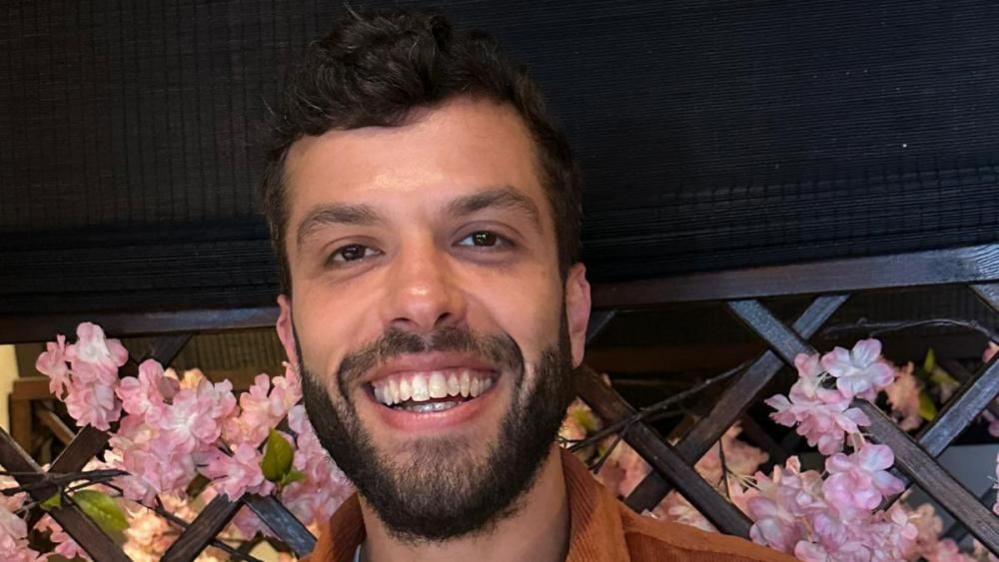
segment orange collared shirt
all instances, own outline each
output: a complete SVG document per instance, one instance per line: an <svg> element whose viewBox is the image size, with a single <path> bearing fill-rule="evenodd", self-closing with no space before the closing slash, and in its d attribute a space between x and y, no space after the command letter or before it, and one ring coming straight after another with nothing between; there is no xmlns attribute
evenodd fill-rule
<svg viewBox="0 0 999 562"><path fill-rule="evenodd" d="M562 460L570 508L570 547L566 562L718 562L725 561L794 562L795 558L736 537L706 532L688 526L640 516L629 509L593 478L582 463L571 454L563 451ZM352 562L357 547L366 538L358 499L355 494L345 502L323 528L313 553L302 560L310 562Z"/></svg>

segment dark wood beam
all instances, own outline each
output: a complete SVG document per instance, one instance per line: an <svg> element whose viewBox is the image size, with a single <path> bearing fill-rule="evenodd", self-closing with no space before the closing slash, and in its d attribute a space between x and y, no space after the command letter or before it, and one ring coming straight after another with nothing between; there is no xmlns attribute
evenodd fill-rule
<svg viewBox="0 0 999 562"><path fill-rule="evenodd" d="M999 280L999 243L964 248L824 261L811 263L742 269L627 282L594 285L592 291L593 306L597 309L611 308L618 309L638 308L671 303L718 300L731 300L807 294L837 293L863 290L964 283L978 283Z"/></svg>

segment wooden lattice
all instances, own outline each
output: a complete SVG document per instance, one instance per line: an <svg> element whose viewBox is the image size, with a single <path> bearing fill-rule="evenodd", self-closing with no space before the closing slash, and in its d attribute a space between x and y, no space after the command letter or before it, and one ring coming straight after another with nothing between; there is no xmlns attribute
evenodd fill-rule
<svg viewBox="0 0 999 562"><path fill-rule="evenodd" d="M962 249L706 274L593 287L595 311L588 339L612 321L614 311L677 302L722 301L743 324L766 342L768 348L735 377L711 409L672 446L651 426L641 421L626 425L621 436L654 468L625 501L637 511L653 508L674 487L723 532L747 537L751 522L694 470L693 466L749 408L781 368L800 353L814 353L808 341L847 300L851 292L876 289L953 284L965 285L999 315L999 244ZM912 439L869 402L856 403L872 421L869 431L874 440L891 446L896 456L896 474L908 484L917 483L993 553L999 553L999 524L981 499L970 493L935 460L980 412L988 408L999 392L999 359L994 359L977 373L958 373L963 383L935 420ZM102 325L111 336L162 333L147 356L168 365L195 331L266 326L274 323L273 309L147 314L87 316ZM181 534L163 557L166 562L191 561L216 538L242 505L248 505L275 534L300 556L312 550L316 539L277 499L250 495L234 503L217 496ZM76 507L71 504L51 514L97 561L128 561L126 554ZM636 410L593 371L583 367L576 376L578 394L609 425L631 417ZM45 340L57 332L69 332L79 319L62 316L25 319L0 318L0 342ZM80 431L49 469L54 473L77 472L107 445L108 434L88 427ZM18 478L25 484L44 479L44 470L5 432L0 432L0 465L13 472L39 474ZM758 300L765 297L804 294L818 295L790 326L781 321ZM40 501L54 494L54 485L33 488L32 497ZM140 360L133 360L124 370L133 373Z"/></svg>

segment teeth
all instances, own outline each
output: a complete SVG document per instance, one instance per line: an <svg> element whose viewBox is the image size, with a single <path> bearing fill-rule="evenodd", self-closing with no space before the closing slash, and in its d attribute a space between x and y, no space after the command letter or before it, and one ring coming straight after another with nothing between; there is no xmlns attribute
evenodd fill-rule
<svg viewBox="0 0 999 562"><path fill-rule="evenodd" d="M430 398L428 385L426 379L423 375L417 374L412 377L411 384L412 388L411 393L411 400L416 401L426 401Z"/></svg>
<svg viewBox="0 0 999 562"><path fill-rule="evenodd" d="M430 398L442 398L448 396L447 381L442 373L434 371L430 377L428 387Z"/></svg>
<svg viewBox="0 0 999 562"><path fill-rule="evenodd" d="M460 388L460 393L462 397L468 397L470 393L470 375L468 371L463 371L460 380L459 384Z"/></svg>
<svg viewBox="0 0 999 562"><path fill-rule="evenodd" d="M494 379L466 370L458 372L438 371L408 376L392 376L372 384L374 397L379 403L390 406L408 402L426 402L432 399L451 397L476 398L494 385ZM412 404L407 404L402 408L409 409ZM444 404L450 404L454 405L450 402L440 402Z"/></svg>
<svg viewBox="0 0 999 562"><path fill-rule="evenodd" d="M398 382L394 379L390 379L388 386L388 395L389 403L391 404L400 403L399 395Z"/></svg>
<svg viewBox="0 0 999 562"><path fill-rule="evenodd" d="M408 404L402 407L404 410L417 413L422 413L437 412L447 410L459 405L461 402L453 401L446 401L444 402L428 402L424 403Z"/></svg>

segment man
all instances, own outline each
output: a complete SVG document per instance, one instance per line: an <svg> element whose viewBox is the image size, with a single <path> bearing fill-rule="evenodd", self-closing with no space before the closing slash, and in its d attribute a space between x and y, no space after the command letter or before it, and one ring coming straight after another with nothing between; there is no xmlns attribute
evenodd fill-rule
<svg viewBox="0 0 999 562"><path fill-rule="evenodd" d="M519 561L688 560L778 560L784 557L750 543L638 517L597 484L581 464L554 444L558 426L573 396L572 369L582 361L591 294L579 256L580 182L566 139L553 125L531 80L483 34L456 32L441 15L396 10L384 12L350 12L328 37L312 45L291 75L276 115L275 137L262 192L283 276L278 332L287 353L302 375L307 411L323 444L358 489L324 528L311 560L387 562L433 560Z"/></svg>

